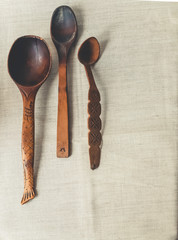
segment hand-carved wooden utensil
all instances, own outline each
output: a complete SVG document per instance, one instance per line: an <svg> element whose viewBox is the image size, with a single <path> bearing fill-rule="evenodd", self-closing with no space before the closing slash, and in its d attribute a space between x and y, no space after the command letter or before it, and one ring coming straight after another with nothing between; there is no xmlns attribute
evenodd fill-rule
<svg viewBox="0 0 178 240"><path fill-rule="evenodd" d="M89 113L88 123L89 133L88 135L89 147L90 145L89 152L91 169L95 169L99 166L100 162L100 151L101 139L102 139L100 131L101 129L101 121L100 117L99 117L101 113L100 94L96 86L93 75L91 70L90 65L94 64L98 59L100 54L100 48L99 43L96 38L92 37L84 41L84 42L80 47L78 53L78 58L80 62L84 65L89 83L90 86L88 96L88 115Z"/></svg>
<svg viewBox="0 0 178 240"><path fill-rule="evenodd" d="M58 99L58 108L57 131L57 157L69 157L69 144L68 123L68 114L67 91L67 81L66 77L67 73L67 58L69 50L76 37L77 31L77 23L76 18L72 10L67 6L62 6L57 8L54 12L52 16L51 23L51 36L58 53L59 61L59 76Z"/></svg>
<svg viewBox="0 0 178 240"><path fill-rule="evenodd" d="M38 90L43 83L47 78L51 68L51 58L49 50L44 40L39 37L29 35L31 36L24 36L17 39L12 46L9 53L8 60L8 67L9 73L11 77L14 81L19 89L22 95L23 103L23 114L22 137L22 156L24 172L24 193L21 202L23 204L35 197L33 179L33 173L34 151L34 111L35 97Z"/></svg>

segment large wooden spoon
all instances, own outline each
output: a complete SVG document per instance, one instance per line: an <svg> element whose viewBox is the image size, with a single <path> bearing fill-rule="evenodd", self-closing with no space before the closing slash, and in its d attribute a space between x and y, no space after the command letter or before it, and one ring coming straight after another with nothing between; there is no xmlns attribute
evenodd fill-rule
<svg viewBox="0 0 178 240"><path fill-rule="evenodd" d="M9 53L8 60L8 67L9 73L11 77L14 81L19 89L22 95L23 101L23 114L22 137L22 156L24 172L24 191L22 199L20 204L23 204L35 197L33 179L33 173L34 151L34 111L35 97L38 90L47 78L51 68L51 58L49 50L44 40L39 37L35 36L24 36L17 39L12 46Z"/></svg>
<svg viewBox="0 0 178 240"><path fill-rule="evenodd" d="M67 81L66 77L67 69L67 58L69 50L76 37L77 31L77 23L76 18L72 10L67 6L59 6L54 12L52 16L51 23L51 36L57 50L59 59L59 75L58 98L58 107L57 130L57 157L61 158L69 156L69 144L68 123L68 114L67 91Z"/></svg>
<svg viewBox="0 0 178 240"><path fill-rule="evenodd" d="M80 62L84 65L89 83L90 86L88 94L88 112L89 116L88 121L89 135L88 133L89 151L91 169L93 170L97 168L99 166L100 162L100 151L101 139L102 139L100 131L101 129L101 122L100 115L101 113L100 94L95 83L93 75L90 66L95 63L98 59L100 54L100 48L99 43L96 38L92 37L83 42L83 43L80 47L78 53L78 58Z"/></svg>

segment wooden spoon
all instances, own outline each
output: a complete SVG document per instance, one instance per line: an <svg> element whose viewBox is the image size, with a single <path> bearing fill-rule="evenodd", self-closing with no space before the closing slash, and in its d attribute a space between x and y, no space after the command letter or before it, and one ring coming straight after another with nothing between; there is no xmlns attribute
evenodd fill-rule
<svg viewBox="0 0 178 240"><path fill-rule="evenodd" d="M67 58L69 50L76 37L77 31L77 23L76 18L72 10L67 6L59 6L54 12L52 16L51 25L51 36L57 50L59 59L59 76L58 99L58 108L57 131L57 157L61 158L69 156L69 144L68 123L68 114L67 91L67 81L66 77L67 71Z"/></svg>
<svg viewBox="0 0 178 240"><path fill-rule="evenodd" d="M51 58L49 50L44 40L39 37L29 35L31 36L24 36L17 39L12 46L9 53L8 60L8 67L9 73L11 77L14 81L19 89L22 95L23 103L23 114L22 137L22 155L24 174L24 191L22 199L20 204L23 204L35 197L33 179L33 173L34 151L34 111L35 97L38 90L47 78L51 68Z"/></svg>
<svg viewBox="0 0 178 240"><path fill-rule="evenodd" d="M83 42L83 43L79 49L78 54L78 58L80 62L84 65L89 83L90 86L88 96L88 112L89 116L88 121L89 135L88 133L89 148L89 152L91 169L95 169L99 166L100 162L100 151L101 139L102 139L100 131L101 129L101 121L100 117L99 117L101 113L100 94L96 86L93 75L91 70L90 65L94 64L98 59L100 54L100 48L99 43L96 38L92 37Z"/></svg>

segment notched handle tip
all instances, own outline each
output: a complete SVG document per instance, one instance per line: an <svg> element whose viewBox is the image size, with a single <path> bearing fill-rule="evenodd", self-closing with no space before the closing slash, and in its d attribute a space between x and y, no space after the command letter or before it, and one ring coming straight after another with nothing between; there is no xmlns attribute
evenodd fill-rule
<svg viewBox="0 0 178 240"><path fill-rule="evenodd" d="M63 147L59 146L57 146L57 158L68 158L69 156L69 152L68 147L64 147L63 145Z"/></svg>
<svg viewBox="0 0 178 240"><path fill-rule="evenodd" d="M34 190L32 189L30 190L25 190L25 191L22 198L21 203L22 205L29 201L30 200L32 200L35 196Z"/></svg>

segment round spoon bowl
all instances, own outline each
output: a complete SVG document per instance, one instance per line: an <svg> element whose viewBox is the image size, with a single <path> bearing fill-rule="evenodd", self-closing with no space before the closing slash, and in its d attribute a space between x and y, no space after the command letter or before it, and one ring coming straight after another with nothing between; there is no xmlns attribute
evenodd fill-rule
<svg viewBox="0 0 178 240"><path fill-rule="evenodd" d="M72 9L67 6L62 6L57 8L56 9L52 15L51 26L51 33L53 40L54 40L58 43L65 43L74 40L75 37L77 32L77 24L75 16L72 10Z"/></svg>
<svg viewBox="0 0 178 240"><path fill-rule="evenodd" d="M29 87L40 85L47 77L49 73L51 66L51 59L49 50L44 40L36 36L25 36L17 39L12 46L9 54L8 61L8 66L9 72L13 80L18 84L22 86Z"/></svg>
<svg viewBox="0 0 178 240"><path fill-rule="evenodd" d="M93 37L89 38L83 43L78 52L78 58L81 63L85 65L87 64L89 65L93 64L98 60L100 53L100 47L99 43L97 39Z"/></svg>

